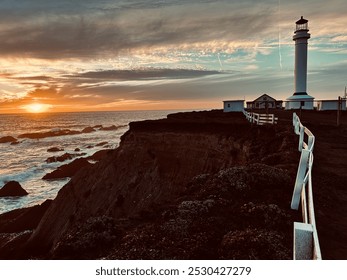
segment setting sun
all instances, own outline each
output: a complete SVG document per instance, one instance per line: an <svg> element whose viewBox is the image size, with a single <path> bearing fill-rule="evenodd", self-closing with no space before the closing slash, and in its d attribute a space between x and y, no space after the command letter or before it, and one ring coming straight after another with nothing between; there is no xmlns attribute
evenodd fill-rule
<svg viewBox="0 0 347 280"><path fill-rule="evenodd" d="M50 107L50 105L39 103L34 103L24 106L24 108L27 112L32 113L39 113L46 112Z"/></svg>

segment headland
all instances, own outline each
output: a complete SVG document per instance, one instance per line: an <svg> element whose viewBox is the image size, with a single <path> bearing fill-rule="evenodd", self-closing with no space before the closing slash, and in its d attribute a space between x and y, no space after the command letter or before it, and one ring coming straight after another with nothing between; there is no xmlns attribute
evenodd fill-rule
<svg viewBox="0 0 347 280"><path fill-rule="evenodd" d="M300 213L289 209L299 156L297 149L297 138L293 132L290 112L278 111L279 124L259 127L248 123L242 113L224 113L219 110L208 111L172 114L165 119L130 123L130 128L122 137L119 147L104 154L98 163L83 168L72 177L71 181L60 190L56 198L36 209L35 223L27 224L22 217L34 212L30 209L22 209L3 214L0 222L0 258L5 259L180 259L292 259L293 221L300 219ZM341 221L340 212L346 204L340 205L346 197L342 184L345 174L341 174L326 161L327 154L333 161L336 156L334 151L345 150L346 127L343 123L338 129L331 123L315 121L310 123L309 113L304 112L302 119L317 137L315 152L314 190L318 232L322 246L323 258L345 259L347 250L340 244L341 240L336 237L332 245L341 248L338 252L331 250L331 230L325 229L328 221L336 221L336 231L344 238L346 222ZM335 147L326 151L332 140ZM17 226L8 227L9 223ZM330 209L333 203L336 208Z"/></svg>

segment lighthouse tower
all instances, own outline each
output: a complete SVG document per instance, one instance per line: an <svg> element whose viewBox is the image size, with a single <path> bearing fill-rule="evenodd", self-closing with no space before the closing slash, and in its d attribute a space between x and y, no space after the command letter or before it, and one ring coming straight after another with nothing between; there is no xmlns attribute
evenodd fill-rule
<svg viewBox="0 0 347 280"><path fill-rule="evenodd" d="M295 41L295 70L294 74L295 78L295 90L294 94L287 99L286 105L286 109L299 109L299 108L311 110L313 109L313 103L314 97L307 94L307 52L308 40L310 37L308 26L308 21L302 17L296 22L296 28L294 32L293 40Z"/></svg>

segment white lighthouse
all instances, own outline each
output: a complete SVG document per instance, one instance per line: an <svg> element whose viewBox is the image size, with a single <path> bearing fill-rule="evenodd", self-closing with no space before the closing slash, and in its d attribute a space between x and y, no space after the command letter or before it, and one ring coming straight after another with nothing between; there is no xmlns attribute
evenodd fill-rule
<svg viewBox="0 0 347 280"><path fill-rule="evenodd" d="M286 105L286 109L305 109L312 110L314 97L307 94L307 54L308 40L310 37L308 26L308 21L302 17L296 22L296 28L294 32L293 40L295 41L295 70L294 74L295 78L295 90L294 94L287 99Z"/></svg>

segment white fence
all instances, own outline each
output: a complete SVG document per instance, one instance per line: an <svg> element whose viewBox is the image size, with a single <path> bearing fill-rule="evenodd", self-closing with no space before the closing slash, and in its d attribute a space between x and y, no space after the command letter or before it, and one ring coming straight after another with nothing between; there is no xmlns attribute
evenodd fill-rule
<svg viewBox="0 0 347 280"><path fill-rule="evenodd" d="M301 155L296 178L291 204L292 209L298 210L300 202L301 203L303 222L294 222L294 259L311 259L322 260L318 237L315 220L313 200L312 183L313 147L314 149L315 137L311 132L311 131L302 125L298 116L293 112L293 124L295 133L299 136L299 144L298 149L301 153ZM305 143L305 138L307 139Z"/></svg>
<svg viewBox="0 0 347 280"><path fill-rule="evenodd" d="M278 119L278 118L273 115L275 114L261 114L250 112L248 112L244 110L243 112L248 121L249 121L252 123L256 123L257 125L272 124L276 124Z"/></svg>

